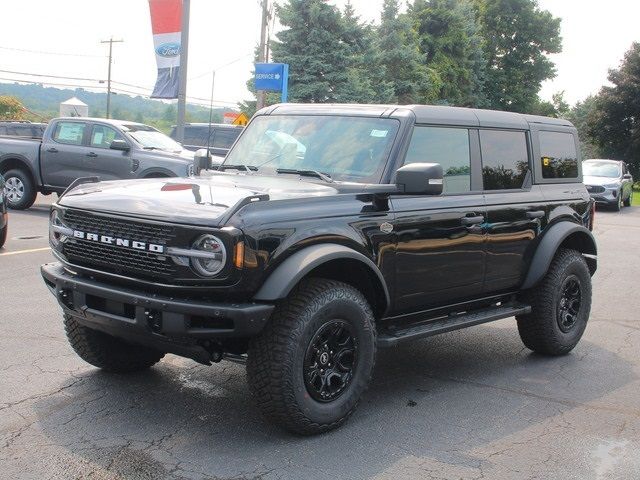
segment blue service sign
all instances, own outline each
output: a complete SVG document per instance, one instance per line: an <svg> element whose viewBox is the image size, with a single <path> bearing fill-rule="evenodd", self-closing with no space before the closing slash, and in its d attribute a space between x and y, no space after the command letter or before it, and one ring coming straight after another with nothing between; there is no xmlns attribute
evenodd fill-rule
<svg viewBox="0 0 640 480"><path fill-rule="evenodd" d="M288 64L270 63L255 63L255 86L256 90L279 91L283 91L283 87L286 91L286 83L288 79Z"/></svg>

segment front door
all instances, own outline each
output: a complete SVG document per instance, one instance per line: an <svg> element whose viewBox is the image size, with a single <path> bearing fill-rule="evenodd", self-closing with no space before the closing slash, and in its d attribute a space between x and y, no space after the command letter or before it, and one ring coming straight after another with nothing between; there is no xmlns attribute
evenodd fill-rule
<svg viewBox="0 0 640 480"><path fill-rule="evenodd" d="M391 202L395 219L394 229L396 236L396 313L400 314L462 301L480 294L483 288L485 256L485 237L484 226L486 214L484 197L472 180L472 174L476 176L477 161L471 161L477 154L477 131L464 128L415 126L404 164L423 162L442 164L444 174L442 196L393 196Z"/></svg>
<svg viewBox="0 0 640 480"><path fill-rule="evenodd" d="M52 126L51 138L44 138L41 148L41 169L44 185L62 188L66 188L75 179L84 176L84 161L87 153L84 143L89 127L86 122L71 120L62 120Z"/></svg>
<svg viewBox="0 0 640 480"><path fill-rule="evenodd" d="M105 125L95 124L92 128L84 167L86 176L97 176L103 181L132 178L133 177L131 157L130 151L112 150L110 147L112 141L117 139L127 141L124 137L113 128Z"/></svg>

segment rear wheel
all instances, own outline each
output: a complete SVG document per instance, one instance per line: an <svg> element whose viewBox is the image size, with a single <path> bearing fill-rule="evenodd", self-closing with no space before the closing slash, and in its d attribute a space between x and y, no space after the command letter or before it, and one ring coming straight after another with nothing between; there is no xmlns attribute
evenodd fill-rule
<svg viewBox="0 0 640 480"><path fill-rule="evenodd" d="M264 414L284 428L295 433L307 435L325 432L343 424L355 409L360 397L369 384L375 360L376 336L373 313L364 296L352 286L336 281L321 279L310 279L301 283L277 309L262 334L251 341L247 364L249 386Z"/></svg>
<svg viewBox="0 0 640 480"><path fill-rule="evenodd" d="M88 328L80 324L71 315L64 315L65 331L68 339L75 352L86 362L105 371L123 373L144 370L149 368L162 359L164 353L147 347L130 344L122 340L99 331Z"/></svg>
<svg viewBox="0 0 640 480"><path fill-rule="evenodd" d="M516 317L520 336L526 347L538 353L549 355L562 355L571 351L577 344L583 335L590 314L592 289L590 273L586 262L580 253L574 250L560 249L553 260L546 275L539 285L524 294L523 300L533 306L530 314Z"/></svg>
<svg viewBox="0 0 640 480"><path fill-rule="evenodd" d="M27 209L32 206L36 199L37 193L34 183L30 175L19 169L14 169L4 173L5 183L5 193L8 207L12 209L21 210Z"/></svg>

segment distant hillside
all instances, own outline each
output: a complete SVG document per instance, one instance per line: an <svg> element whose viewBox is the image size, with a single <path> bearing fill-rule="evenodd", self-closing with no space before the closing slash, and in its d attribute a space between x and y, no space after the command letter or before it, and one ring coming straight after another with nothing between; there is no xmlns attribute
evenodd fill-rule
<svg viewBox="0 0 640 480"><path fill-rule="evenodd" d="M93 117L104 117L106 108L106 93L91 92L81 88L75 89L62 89L37 85L31 85L0 83L0 95L9 95L17 97L26 108L49 119L58 116L60 103L74 96L89 105L89 115ZM176 122L176 105L164 103L158 100L153 100L138 96L133 97L125 94L112 94L111 101L111 116L114 118L135 121L150 124L166 131ZM187 121L194 122L209 122L209 109L197 105L187 104ZM221 122L223 113L232 109L214 107L213 122Z"/></svg>

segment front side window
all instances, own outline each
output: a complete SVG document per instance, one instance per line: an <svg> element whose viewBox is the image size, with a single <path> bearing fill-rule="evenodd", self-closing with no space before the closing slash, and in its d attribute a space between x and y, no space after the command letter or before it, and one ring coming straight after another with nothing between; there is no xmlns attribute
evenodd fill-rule
<svg viewBox="0 0 640 480"><path fill-rule="evenodd" d="M334 180L366 183L379 181L385 166L400 124L397 120L391 119L321 115L260 116L252 121L228 155L224 163L230 165L244 165L260 171L297 170L313 170L331 176Z"/></svg>
<svg viewBox="0 0 640 480"><path fill-rule="evenodd" d="M521 189L529 169L529 162L526 136L525 132L500 130L480 130L480 136L484 190L498 190Z"/></svg>
<svg viewBox="0 0 640 480"><path fill-rule="evenodd" d="M78 122L59 122L56 126L53 136L53 140L59 143L74 145L82 145L84 134L87 124Z"/></svg>
<svg viewBox="0 0 640 480"><path fill-rule="evenodd" d="M569 133L541 131L539 135L543 178L551 179L554 178L578 178L578 156L573 135Z"/></svg>
<svg viewBox="0 0 640 480"><path fill-rule="evenodd" d="M453 194L471 191L470 158L470 151L469 134L468 129L439 127L424 127L416 126L414 130L404 163L439 163L443 169L443 194Z"/></svg>
<svg viewBox="0 0 640 480"><path fill-rule="evenodd" d="M110 148L112 141L116 139L121 140L125 140L117 131L112 128L106 126L100 125L94 125L91 136L91 140L90 145L96 148Z"/></svg>

